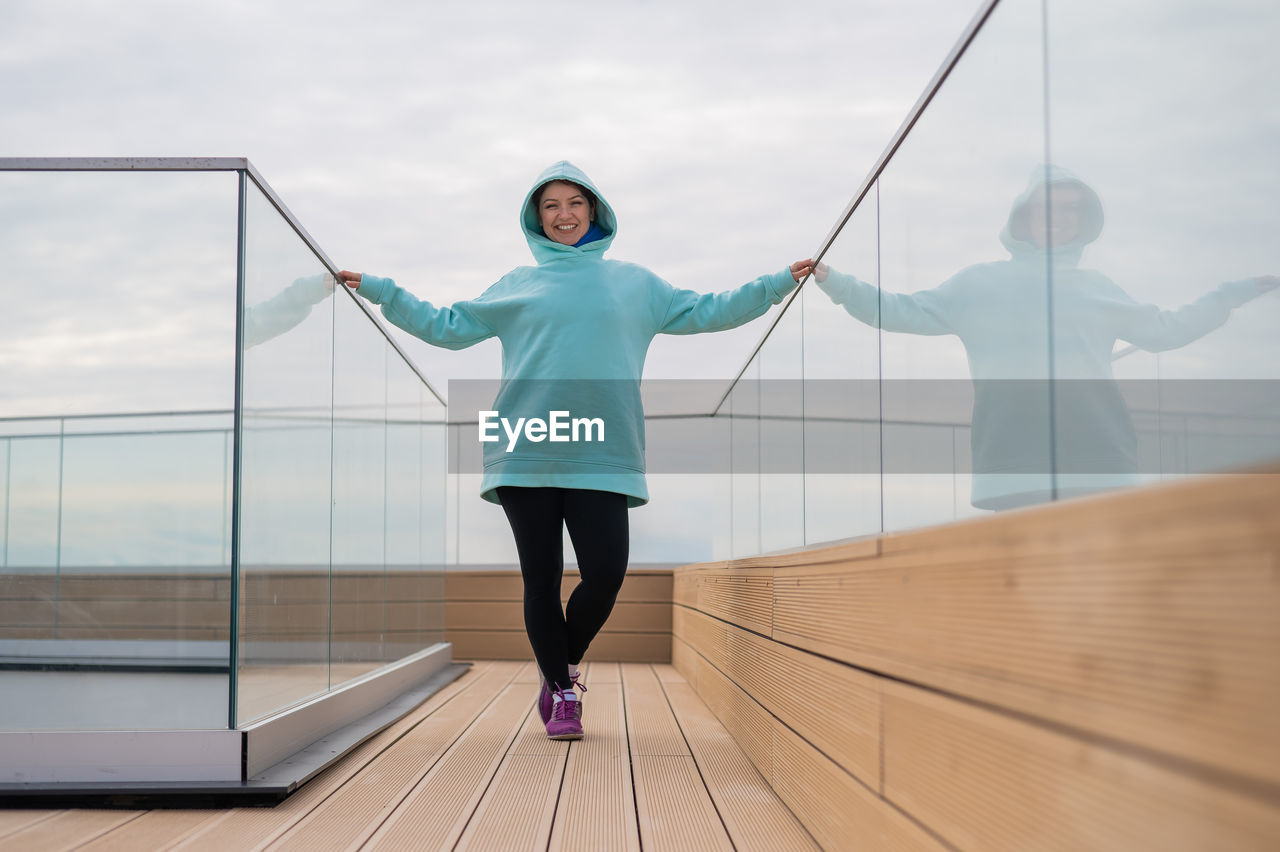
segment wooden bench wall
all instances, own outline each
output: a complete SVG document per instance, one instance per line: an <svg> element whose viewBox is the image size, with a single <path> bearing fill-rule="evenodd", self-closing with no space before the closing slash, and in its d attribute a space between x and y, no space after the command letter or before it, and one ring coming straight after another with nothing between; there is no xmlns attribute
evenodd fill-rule
<svg viewBox="0 0 1280 852"><path fill-rule="evenodd" d="M158 573L108 573L66 572L61 577L32 573L0 573L0 639L72 639L226 640L229 632L230 578L206 574ZM288 570L251 569L242 585L243 639L249 642L298 642L326 640L332 624L333 641L359 643L405 643L411 645L442 640L445 578L441 570L342 571ZM330 592L335 603L330 613Z"/></svg>
<svg viewBox="0 0 1280 852"><path fill-rule="evenodd" d="M453 643L453 657L460 660L499 659L525 660L533 658L523 623L523 584L518 571L472 571L452 569L446 573L445 608L446 640ZM671 662L672 576L671 569L631 569L627 573L615 607L607 623L593 642L586 659L597 661L645 662ZM562 602L566 600L579 579L578 571L566 569L562 584Z"/></svg>
<svg viewBox="0 0 1280 852"><path fill-rule="evenodd" d="M673 662L719 716L763 774L824 847L881 849L1280 849L1280 473L1186 481L774 556L678 568L674 583Z"/></svg>
<svg viewBox="0 0 1280 852"><path fill-rule="evenodd" d="M523 623L521 575L515 570L452 570L445 571L339 572L250 570L242 587L243 641L266 643L324 642L332 623L334 642L416 644L441 640L453 642L455 660L532 658ZM227 577L171 574L66 574L62 576L0 573L0 639L100 639L227 640L231 583ZM616 607L587 657L596 661L671 662L672 575L670 569L629 570ZM566 571L562 588L565 600L578 580L577 571ZM335 603L330 613L330 592Z"/></svg>

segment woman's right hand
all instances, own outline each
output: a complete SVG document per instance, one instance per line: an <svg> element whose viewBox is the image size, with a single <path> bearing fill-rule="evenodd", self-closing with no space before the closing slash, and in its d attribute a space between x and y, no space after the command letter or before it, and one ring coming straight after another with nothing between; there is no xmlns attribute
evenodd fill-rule
<svg viewBox="0 0 1280 852"><path fill-rule="evenodd" d="M800 282L813 271L813 262L810 258L796 261L789 265L789 270L796 284Z"/></svg>
<svg viewBox="0 0 1280 852"><path fill-rule="evenodd" d="M825 281L830 270L825 263L816 263L811 259L805 259L794 262L789 266L793 279L798 283L806 276L812 274L820 284Z"/></svg>
<svg viewBox="0 0 1280 852"><path fill-rule="evenodd" d="M342 269L339 273L339 279L350 288L354 290L359 288L362 278L362 273L346 271Z"/></svg>

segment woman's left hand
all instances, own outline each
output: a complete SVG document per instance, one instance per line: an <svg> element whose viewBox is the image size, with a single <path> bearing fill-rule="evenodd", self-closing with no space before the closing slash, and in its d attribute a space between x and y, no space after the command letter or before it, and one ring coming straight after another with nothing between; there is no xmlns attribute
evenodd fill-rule
<svg viewBox="0 0 1280 852"><path fill-rule="evenodd" d="M793 262L789 268L793 279L798 283L812 273L814 264L813 259L805 259Z"/></svg>

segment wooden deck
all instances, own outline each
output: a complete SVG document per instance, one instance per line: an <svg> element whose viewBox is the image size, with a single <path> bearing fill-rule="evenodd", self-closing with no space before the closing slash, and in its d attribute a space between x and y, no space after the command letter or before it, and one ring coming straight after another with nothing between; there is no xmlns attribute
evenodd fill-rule
<svg viewBox="0 0 1280 852"><path fill-rule="evenodd" d="M575 849L591 850L816 849L817 845L682 676L671 665L593 663L586 669L585 738L577 742L549 742L533 705L539 676L531 663L481 662L395 724L361 745L277 807L221 810L124 810L0 811L0 849L41 850L353 850L357 849L468 850Z"/></svg>

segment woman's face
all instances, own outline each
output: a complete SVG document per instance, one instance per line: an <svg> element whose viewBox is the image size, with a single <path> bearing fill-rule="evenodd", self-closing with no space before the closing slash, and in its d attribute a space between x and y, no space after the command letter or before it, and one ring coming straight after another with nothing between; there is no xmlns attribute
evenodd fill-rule
<svg viewBox="0 0 1280 852"><path fill-rule="evenodd" d="M1039 188L1034 194L1028 205L1028 225L1030 242L1043 249L1048 244L1055 246L1066 246L1079 236L1086 203L1084 196L1079 188L1070 184L1054 185L1051 195L1050 210L1046 211L1044 187Z"/></svg>
<svg viewBox="0 0 1280 852"><path fill-rule="evenodd" d="M576 185L563 181L552 181L543 189L539 203L539 217L544 234L553 241L570 246L575 245L587 232L594 215L589 200Z"/></svg>

